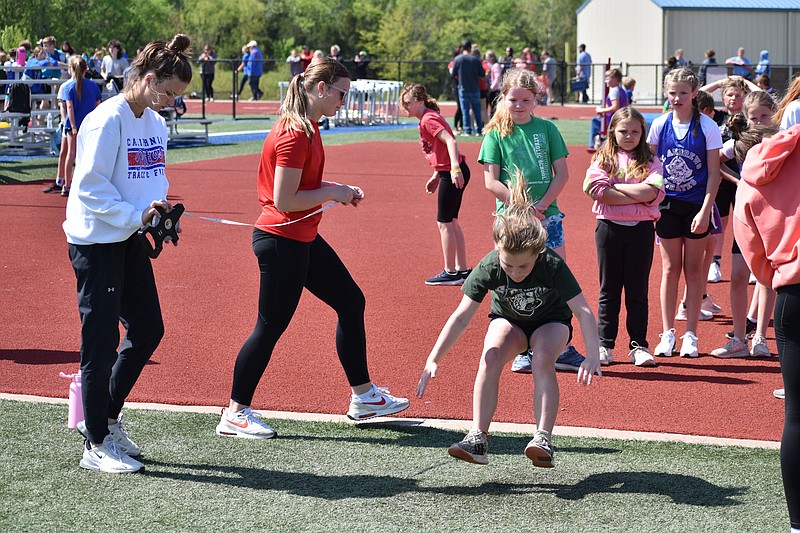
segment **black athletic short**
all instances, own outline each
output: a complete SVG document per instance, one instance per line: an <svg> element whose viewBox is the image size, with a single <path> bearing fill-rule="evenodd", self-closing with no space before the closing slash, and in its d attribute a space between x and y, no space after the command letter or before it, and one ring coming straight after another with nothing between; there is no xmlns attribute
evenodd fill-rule
<svg viewBox="0 0 800 533"><path fill-rule="evenodd" d="M449 223L458 218L464 192L470 179L470 171L465 161L462 161L460 165L464 182L464 188L458 189L452 182L451 171L439 171L438 202L437 222L445 223Z"/></svg>
<svg viewBox="0 0 800 533"><path fill-rule="evenodd" d="M676 238L701 239L707 236L709 233L711 225L710 220L707 228L705 232L701 234L696 234L691 232L691 226L693 218L698 214L702 206L685 201L669 198L665 198L658 207L662 217L656 223L656 233L660 239L672 239Z"/></svg>
<svg viewBox="0 0 800 533"><path fill-rule="evenodd" d="M731 206L735 204L735 200L737 185L734 183L726 179L722 179L720 183L718 191L715 200L717 206L721 217L727 217L730 213Z"/></svg>
<svg viewBox="0 0 800 533"><path fill-rule="evenodd" d="M566 325L569 330L569 334L566 346L569 346L573 335L573 328L571 323L571 319L563 320L545 319L537 321L524 321L512 319L505 316L493 313L489 313L490 320L500 319L504 319L510 323L520 328L525 335L530 348L530 339L533 333L539 328L546 324L553 323L560 323Z"/></svg>

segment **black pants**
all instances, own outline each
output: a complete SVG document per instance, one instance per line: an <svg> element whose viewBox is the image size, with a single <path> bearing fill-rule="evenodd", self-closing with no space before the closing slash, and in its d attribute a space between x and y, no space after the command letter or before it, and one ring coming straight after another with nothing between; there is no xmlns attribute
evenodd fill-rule
<svg viewBox="0 0 800 533"><path fill-rule="evenodd" d="M213 98L214 96L213 83L215 75L213 74L201 74L202 82L203 96L206 98Z"/></svg>
<svg viewBox="0 0 800 533"><path fill-rule="evenodd" d="M249 76L245 74L245 75L242 76L238 90L237 96L241 96L241 94L243 90L249 79Z"/></svg>
<svg viewBox="0 0 800 533"><path fill-rule="evenodd" d="M164 334L164 326L151 261L138 237L134 235L125 241L111 244L68 245L69 254L77 280L78 306L82 325L81 334L81 354L82 394L87 432L92 443L100 444L108 433L107 418L117 418L126 399ZM120 345L119 326L120 321L127 332Z"/></svg>
<svg viewBox="0 0 800 533"><path fill-rule="evenodd" d="M263 96L263 92L261 91L259 86L260 76L253 76L251 75L249 79L249 83L251 90L253 98L257 100Z"/></svg>
<svg viewBox="0 0 800 533"><path fill-rule="evenodd" d="M800 284L778 288L774 317L776 337L785 391L785 418L780 455L783 481L792 528L800 528Z"/></svg>
<svg viewBox="0 0 800 533"><path fill-rule="evenodd" d="M310 244L278 236L256 229L253 234L253 250L258 259L260 271L260 284L257 322L253 332L241 348L235 363L231 399L238 403L250 406L255 390L267 366L277 341L288 326L297 307L304 287L336 311L338 318L336 330L336 351L351 387L370 382L366 358L366 338L364 320L365 300L364 295L335 252L319 234ZM308 321L312 328L325 327L309 316Z"/></svg>
<svg viewBox="0 0 800 533"><path fill-rule="evenodd" d="M647 348L648 306L649 276L654 252L654 227L652 222L644 221L634 226L625 226L605 220L597 220L595 236L600 278L600 291L598 309L598 330L601 347L614 348L618 332L623 288L625 293L626 319L626 327L631 343L635 342L642 347Z"/></svg>

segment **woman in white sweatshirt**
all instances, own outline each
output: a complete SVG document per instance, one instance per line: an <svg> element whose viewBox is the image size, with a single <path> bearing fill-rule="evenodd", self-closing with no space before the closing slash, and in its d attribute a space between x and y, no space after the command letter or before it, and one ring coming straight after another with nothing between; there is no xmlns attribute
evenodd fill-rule
<svg viewBox="0 0 800 533"><path fill-rule="evenodd" d="M150 223L159 207L169 212L172 208L167 199L168 182L165 173L167 134L164 119L156 112L163 107L173 105L175 97L183 92L192 78L191 64L185 52L191 42L187 36L178 34L170 42L155 41L147 45L133 63L129 78L122 93L104 102L86 117L79 132L77 165L68 201L63 228L67 238L70 259L77 278L78 306L82 324L81 362L84 421L77 428L86 438L80 467L108 473L131 473L143 469L143 463L131 458L140 454L140 449L128 436L122 423L121 409L144 366L160 342L164 328L150 257L136 234L138 229ZM127 331L120 345L119 322Z"/></svg>

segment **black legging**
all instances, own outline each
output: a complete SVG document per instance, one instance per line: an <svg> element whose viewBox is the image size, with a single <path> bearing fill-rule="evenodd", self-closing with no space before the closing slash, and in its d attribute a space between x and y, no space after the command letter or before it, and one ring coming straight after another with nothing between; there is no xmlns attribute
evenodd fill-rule
<svg viewBox="0 0 800 533"><path fill-rule="evenodd" d="M289 324L298 304L304 287L336 311L338 318L336 333L336 348L339 359L351 387L370 382L366 358L366 338L364 321L365 297L333 249L319 235L310 243L301 242L255 229L253 235L253 248L261 271L257 322L253 332L241 348L235 363L231 399L243 405L251 405L255 390L267 366L276 343Z"/></svg>
<svg viewBox="0 0 800 533"><path fill-rule="evenodd" d="M792 528L800 528L800 285L790 285L778 289L774 318L776 337L785 391L785 419L780 453L783 482Z"/></svg>
<svg viewBox="0 0 800 533"><path fill-rule="evenodd" d="M215 76L214 74L201 74L203 91L205 98L213 98L214 96L213 83Z"/></svg>

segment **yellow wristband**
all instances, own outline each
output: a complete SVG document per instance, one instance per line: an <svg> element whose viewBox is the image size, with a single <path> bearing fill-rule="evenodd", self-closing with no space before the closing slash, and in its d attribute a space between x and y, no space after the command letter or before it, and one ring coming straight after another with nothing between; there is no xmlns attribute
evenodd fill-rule
<svg viewBox="0 0 800 533"><path fill-rule="evenodd" d="M456 173L460 173L462 172L460 168L454 168L456 169L451 169L451 173L456 174Z"/></svg>

